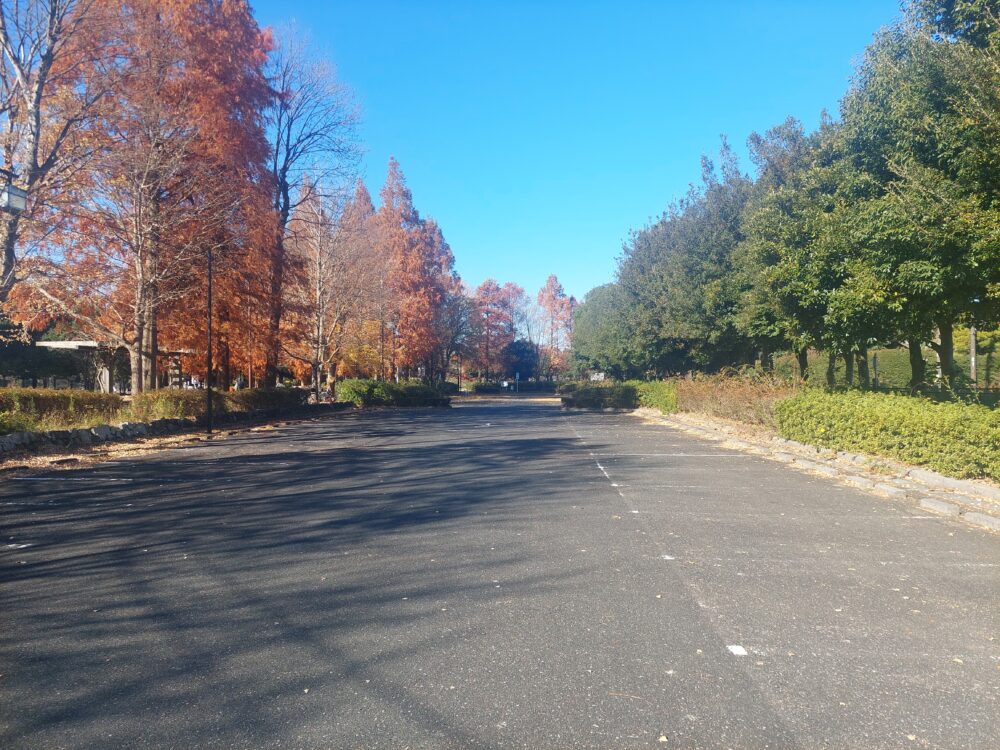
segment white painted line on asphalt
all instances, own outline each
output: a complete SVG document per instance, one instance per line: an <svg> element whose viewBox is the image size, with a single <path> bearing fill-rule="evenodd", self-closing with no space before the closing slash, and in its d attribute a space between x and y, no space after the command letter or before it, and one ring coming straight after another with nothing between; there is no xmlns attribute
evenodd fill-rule
<svg viewBox="0 0 1000 750"><path fill-rule="evenodd" d="M663 554L662 556L661 554L661 559L669 561L672 561L676 559L676 558L669 555Z"/></svg>
<svg viewBox="0 0 1000 750"><path fill-rule="evenodd" d="M748 654L745 648L740 645L730 645L726 647L733 655L740 656L747 656Z"/></svg>

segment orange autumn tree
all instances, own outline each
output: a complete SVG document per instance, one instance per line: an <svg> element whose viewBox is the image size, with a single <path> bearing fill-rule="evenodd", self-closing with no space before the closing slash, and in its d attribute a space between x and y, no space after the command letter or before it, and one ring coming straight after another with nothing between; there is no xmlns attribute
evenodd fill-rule
<svg viewBox="0 0 1000 750"><path fill-rule="evenodd" d="M275 97L264 68L274 47L270 32L260 29L246 0L174 0L160 5L171 7L179 20L175 28L187 52L190 114L198 126L195 158L209 165L238 208L216 237L213 341L221 384L226 387L238 371L259 376L263 368L259 312L266 293L262 267L275 222L269 209L268 146L264 125L265 110ZM185 364L204 378L206 335L206 253L202 254L196 267L198 271L186 297L170 307L167 330L172 348L194 351Z"/></svg>
<svg viewBox="0 0 1000 750"><path fill-rule="evenodd" d="M475 331L474 363L481 377L487 380L505 371L504 352L515 341L518 306L524 295L524 289L508 281L502 286L493 279L487 279L473 292Z"/></svg>
<svg viewBox="0 0 1000 750"><path fill-rule="evenodd" d="M313 59L289 31L281 38L270 56L268 75L276 92L265 112L269 142L268 171L266 184L272 217L272 234L264 252L262 270L266 275L265 295L262 301L266 318L264 333L264 386L275 386L282 349L282 325L286 286L292 279L286 245L289 222L297 206L310 197L310 190L306 189L306 175L311 175L315 184L335 185L352 173L358 156L355 129L358 116L350 92L337 82L334 67L323 60Z"/></svg>
<svg viewBox="0 0 1000 750"><path fill-rule="evenodd" d="M395 302L392 319L380 323L380 346L387 328L391 342L391 360L397 373L432 380L443 372L441 349L446 345L443 321L445 307L450 295L455 293L458 279L454 269L454 257L436 221L421 219L412 202L412 196L397 160L390 158L386 181L380 194L381 204L376 216L377 245L390 275L386 285Z"/></svg>
<svg viewBox="0 0 1000 750"><path fill-rule="evenodd" d="M568 296L554 274L549 276L544 287L538 292L537 301L542 313L542 343L540 354L540 368L550 379L566 370L568 353L572 332L573 309L576 303L575 298Z"/></svg>
<svg viewBox="0 0 1000 750"><path fill-rule="evenodd" d="M98 156L79 177L78 208L71 220L72 232L53 233L29 280L36 296L94 336L126 348L131 356L133 393L157 386L157 362L162 316L171 304L186 310L208 247L227 247L227 231L238 225L239 179L245 177L212 152L211 140L232 146L232 128L225 129L224 120L247 119L231 111L221 118L211 105L233 109L226 95L217 94L221 66L238 67L237 57L214 50L219 63L213 67L205 56L204 36L237 20L251 21L244 3L242 16L237 3L185 2L164 3L151 0L107 3L115 13L117 76L116 97L106 100L88 135Z"/></svg>
<svg viewBox="0 0 1000 750"><path fill-rule="evenodd" d="M318 400L322 380L332 380L357 333L377 268L373 262L370 232L374 211L369 194L359 180L353 197L341 208L320 190L311 191L309 199L299 205L289 224L287 250L299 271L288 288L283 340L283 351L301 380L311 382Z"/></svg>

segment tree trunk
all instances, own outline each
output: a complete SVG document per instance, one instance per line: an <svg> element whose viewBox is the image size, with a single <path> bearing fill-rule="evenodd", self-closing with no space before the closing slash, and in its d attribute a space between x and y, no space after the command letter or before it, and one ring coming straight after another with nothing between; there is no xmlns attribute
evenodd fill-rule
<svg viewBox="0 0 1000 750"><path fill-rule="evenodd" d="M283 310L282 303L285 249L284 245L283 230L279 228L271 261L267 329L265 343L265 364L263 382L264 388L274 388L277 382L279 358L280 356L280 327ZM285 226L283 221L280 226Z"/></svg>
<svg viewBox="0 0 1000 750"><path fill-rule="evenodd" d="M146 381L144 377L145 371L145 359L143 355L143 346L146 333L146 300L142 296L136 303L132 321L132 347L129 351L129 360L132 366L132 395L142 392L145 387Z"/></svg>
<svg viewBox="0 0 1000 750"><path fill-rule="evenodd" d="M938 352L941 364L942 376L949 387L954 388L956 379L956 372L954 358L954 352L953 325L951 321L939 321L938 325L940 341Z"/></svg>
<svg viewBox="0 0 1000 750"><path fill-rule="evenodd" d="M831 349L829 353L826 374L826 381L829 388L834 388L836 384L835 378L836 368L837 354L836 350Z"/></svg>
<svg viewBox="0 0 1000 750"><path fill-rule="evenodd" d="M910 388L918 388L923 385L925 378L926 363L923 357L920 342L914 338L910 338L907 342L909 353L909 362L911 369L911 376L909 384Z"/></svg>
<svg viewBox="0 0 1000 750"><path fill-rule="evenodd" d="M845 364L845 378L846 384L851 388L854 384L854 362L852 352L848 350L844 350L843 357Z"/></svg>
<svg viewBox="0 0 1000 750"><path fill-rule="evenodd" d="M155 390L158 386L157 378L158 336L155 307L152 300L155 296L155 290L151 289L147 297L146 306L143 344L141 348L143 364L143 390Z"/></svg>
<svg viewBox="0 0 1000 750"><path fill-rule="evenodd" d="M808 370L808 347L802 347L797 352L797 360L799 369L800 379L804 382L808 380L809 371Z"/></svg>
<svg viewBox="0 0 1000 750"><path fill-rule="evenodd" d="M15 250L17 235L17 226L20 218L16 215L4 216L2 223L3 230L2 253L2 258L0 258L0 304L5 302L15 282L15 275L16 257Z"/></svg>
<svg viewBox="0 0 1000 750"><path fill-rule="evenodd" d="M859 388L860 387L864 390L871 390L871 381L867 356L867 348L864 346L859 346L855 353L855 358L857 366Z"/></svg>

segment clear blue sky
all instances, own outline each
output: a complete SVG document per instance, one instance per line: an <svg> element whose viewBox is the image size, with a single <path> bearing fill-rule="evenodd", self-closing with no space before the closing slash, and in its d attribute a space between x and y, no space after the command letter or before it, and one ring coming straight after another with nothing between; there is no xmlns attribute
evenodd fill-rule
<svg viewBox="0 0 1000 750"><path fill-rule="evenodd" d="M614 278L615 260L630 229L644 226L699 177L699 155L716 152L723 133L744 157L746 136L794 115L813 128L823 107L835 111L858 58L876 31L898 15L898 0L786 0L782 2L615 2L375 0L250 0L262 26L293 21L338 67L341 80L354 89L363 109L364 179L376 196L391 153L400 161L420 213L436 217L455 253L460 274L473 287L487 277L516 282L533 294L555 272L569 292L581 298L589 289Z"/></svg>

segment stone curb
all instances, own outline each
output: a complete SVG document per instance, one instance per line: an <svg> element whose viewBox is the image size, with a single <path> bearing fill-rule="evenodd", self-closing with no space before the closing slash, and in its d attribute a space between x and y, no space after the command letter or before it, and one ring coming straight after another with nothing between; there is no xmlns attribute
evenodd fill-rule
<svg viewBox="0 0 1000 750"><path fill-rule="evenodd" d="M932 471L869 455L841 452L804 444L778 437L757 441L738 437L735 427L699 415L696 419L686 419L683 414L663 415L643 409L637 416L648 417L701 438L723 443L727 447L752 453L786 464L794 468L834 479L844 484L887 498L911 501L924 510L993 531L1000 531L1000 487L984 482L947 477Z"/></svg>
<svg viewBox="0 0 1000 750"><path fill-rule="evenodd" d="M205 421L192 418L154 420L150 422L127 422L116 425L101 424L90 428L41 432L17 432L0 436L0 461L16 454L34 451L50 446L69 448L89 447L96 444L125 442L152 436L165 436L193 431L205 425ZM347 410L351 405L339 402L334 404L308 405L292 410L266 409L219 414L214 421L216 425L235 425L281 418L294 419Z"/></svg>

